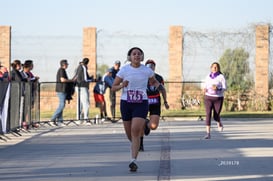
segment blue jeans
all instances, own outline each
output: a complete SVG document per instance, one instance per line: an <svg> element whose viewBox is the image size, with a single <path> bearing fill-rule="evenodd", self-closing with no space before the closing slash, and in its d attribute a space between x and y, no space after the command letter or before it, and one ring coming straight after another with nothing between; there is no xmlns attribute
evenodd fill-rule
<svg viewBox="0 0 273 181"><path fill-rule="evenodd" d="M59 105L52 117L51 119L52 121L56 121L57 118L59 122L62 122L63 118L63 110L65 107L66 97L66 93L62 92L57 92L57 93L59 100Z"/></svg>
<svg viewBox="0 0 273 181"><path fill-rule="evenodd" d="M90 105L89 96L89 89L85 87L77 87L76 90L78 93L79 99L77 99L77 118L84 119L88 119L89 117L89 109ZM80 91L80 95L79 93L78 91Z"/></svg>

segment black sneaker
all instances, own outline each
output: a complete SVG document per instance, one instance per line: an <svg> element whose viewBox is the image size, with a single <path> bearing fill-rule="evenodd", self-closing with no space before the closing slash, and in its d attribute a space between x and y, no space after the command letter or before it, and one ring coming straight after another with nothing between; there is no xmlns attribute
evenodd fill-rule
<svg viewBox="0 0 273 181"><path fill-rule="evenodd" d="M56 126L58 126L58 122L57 121L53 121L53 124Z"/></svg>
<svg viewBox="0 0 273 181"><path fill-rule="evenodd" d="M150 130L149 125L150 120L149 119L145 119L145 126L144 133L146 136L150 134Z"/></svg>
<svg viewBox="0 0 273 181"><path fill-rule="evenodd" d="M136 172L138 168L138 167L135 162L131 162L129 165L130 171L132 172Z"/></svg>

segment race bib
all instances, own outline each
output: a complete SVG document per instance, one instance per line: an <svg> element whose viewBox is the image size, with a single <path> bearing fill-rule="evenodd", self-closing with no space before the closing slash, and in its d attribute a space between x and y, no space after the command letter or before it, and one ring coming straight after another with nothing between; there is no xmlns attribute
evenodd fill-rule
<svg viewBox="0 0 273 181"><path fill-rule="evenodd" d="M134 90L128 90L127 93L127 102L132 103L142 103L143 101L143 93L142 91Z"/></svg>
<svg viewBox="0 0 273 181"><path fill-rule="evenodd" d="M148 101L149 104L158 104L159 103L159 99L155 97L153 98L149 98Z"/></svg>

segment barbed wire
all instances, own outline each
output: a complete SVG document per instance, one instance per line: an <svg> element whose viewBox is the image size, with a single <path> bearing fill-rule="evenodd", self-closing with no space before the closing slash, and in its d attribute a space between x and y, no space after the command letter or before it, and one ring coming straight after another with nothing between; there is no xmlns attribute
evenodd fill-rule
<svg viewBox="0 0 273 181"><path fill-rule="evenodd" d="M206 75L209 71L209 67L212 62L218 61L223 54L227 49L244 48L249 54L249 62L251 69L254 69L255 45L255 29L251 26L243 29L231 31L222 31L200 32L188 30L184 33L183 49L183 80L191 81L195 81L204 79ZM195 71L199 69L201 71Z"/></svg>
<svg viewBox="0 0 273 181"><path fill-rule="evenodd" d="M226 49L234 49L240 47L244 48L249 54L249 63L251 70L255 71L255 24L249 26L233 30L201 31L197 31L187 27L183 27L184 34L183 37L183 67L182 81L202 81L208 72L210 64L214 61L218 60L223 54ZM17 31L14 36L12 33L12 59L32 59L36 62L34 70L41 77L43 81L55 81L55 75L59 60L66 57L71 63L68 71L73 72L78 63L82 57L82 36L43 36L19 35ZM160 30L159 32L145 34L125 31L118 31L114 32L104 29L99 29L97 32L97 65L106 64L111 66L114 61L118 59L125 62L128 49L134 46L138 46L144 50L145 56L145 60L149 58L155 59L157 63L156 71L160 73L167 81L169 73L168 50L169 32ZM269 68L271 75L273 71L273 63L272 59L273 45L270 44L270 59ZM272 42L273 34L270 26L270 42Z"/></svg>

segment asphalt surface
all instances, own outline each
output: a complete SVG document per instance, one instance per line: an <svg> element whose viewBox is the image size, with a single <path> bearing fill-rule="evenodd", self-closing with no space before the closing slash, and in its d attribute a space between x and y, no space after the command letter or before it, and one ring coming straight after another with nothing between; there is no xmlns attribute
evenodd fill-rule
<svg viewBox="0 0 273 181"><path fill-rule="evenodd" d="M224 119L224 132L218 132L215 122L213 125L211 139L207 140L202 139L205 134L205 123L194 118L167 118L165 121L161 120L159 128L144 138L144 152L139 153L137 163L139 168L136 173L131 173L128 167L130 159L130 145L124 133L122 122L113 123L109 122L94 125L88 124L76 125L72 123L67 126L50 126L46 124L36 129L31 129L27 132L22 130L17 134L11 134L1 135L0 146L0 180L15 181L93 181L152 181L156 180L207 181L221 180L238 181L273 181L273 120L269 119Z"/></svg>

